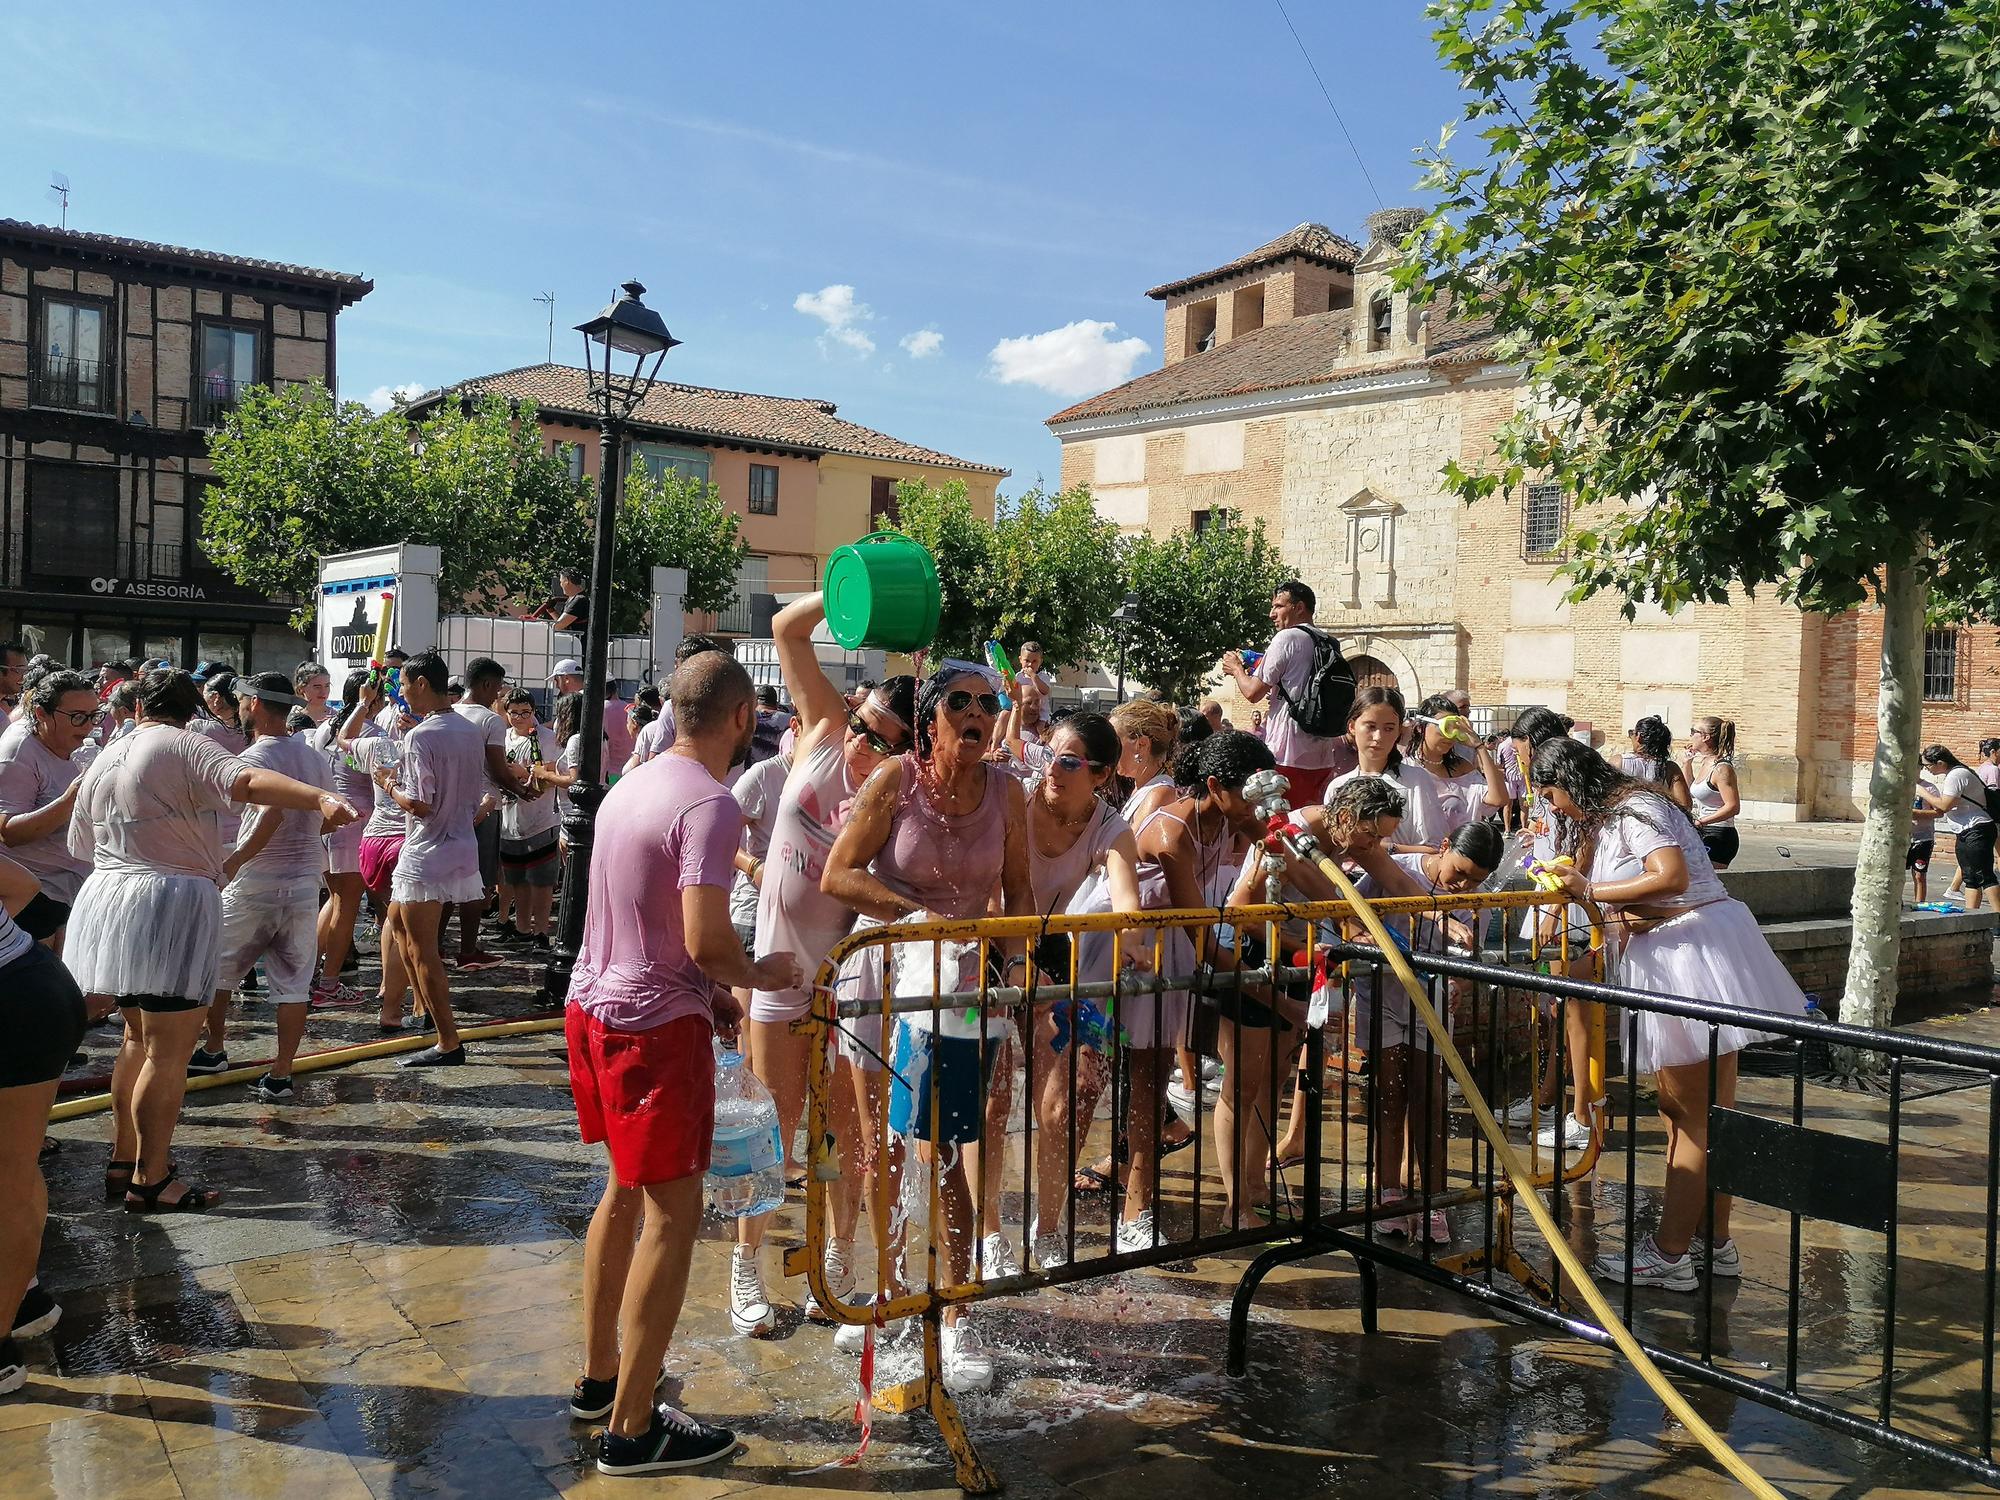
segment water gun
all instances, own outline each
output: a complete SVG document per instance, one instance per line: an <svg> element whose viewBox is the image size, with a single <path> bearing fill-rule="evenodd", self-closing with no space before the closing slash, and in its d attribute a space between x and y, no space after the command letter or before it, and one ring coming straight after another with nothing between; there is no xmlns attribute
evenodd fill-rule
<svg viewBox="0 0 2000 1500"><path fill-rule="evenodd" d="M1069 1044L1072 1028L1072 1011L1074 1015L1074 1034L1078 1046L1104 1053L1108 1051L1112 1035L1112 1023L1104 1010L1087 998L1079 997L1073 1006L1058 1003L1051 1011L1054 1028L1052 1050L1059 1057Z"/></svg>
<svg viewBox="0 0 2000 1500"><path fill-rule="evenodd" d="M1468 719L1460 715L1445 715L1437 721L1440 732L1444 738L1469 745L1478 744L1478 737Z"/></svg>
<svg viewBox="0 0 2000 1500"><path fill-rule="evenodd" d="M1559 867L1574 867L1572 856L1564 855L1547 862L1528 857L1522 861L1522 867L1537 888L1549 892L1556 892L1565 888L1557 871Z"/></svg>
<svg viewBox="0 0 2000 1500"><path fill-rule="evenodd" d="M367 685L384 687L391 702L400 710L408 713L408 706L400 690L400 668L390 668L385 663L391 639L394 599L393 592L385 590L381 596L382 605L369 665L370 673Z"/></svg>
<svg viewBox="0 0 2000 1500"><path fill-rule="evenodd" d="M1016 683L1016 671L1003 645L996 639L987 639L984 645L984 655L989 668L1000 677L1002 685L999 696L1003 708L1012 707L1012 699L1007 689Z"/></svg>
<svg viewBox="0 0 2000 1500"><path fill-rule="evenodd" d="M1237 653L1246 670L1254 670L1257 665L1266 653L1261 651L1244 649Z"/></svg>

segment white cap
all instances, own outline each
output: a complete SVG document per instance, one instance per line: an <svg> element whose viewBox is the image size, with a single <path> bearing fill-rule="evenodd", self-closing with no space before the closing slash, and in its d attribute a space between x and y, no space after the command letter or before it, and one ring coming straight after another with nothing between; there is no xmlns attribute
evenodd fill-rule
<svg viewBox="0 0 2000 1500"><path fill-rule="evenodd" d="M552 681L558 677L567 675L584 676L584 666L579 660L572 658L565 658L557 661L548 679Z"/></svg>

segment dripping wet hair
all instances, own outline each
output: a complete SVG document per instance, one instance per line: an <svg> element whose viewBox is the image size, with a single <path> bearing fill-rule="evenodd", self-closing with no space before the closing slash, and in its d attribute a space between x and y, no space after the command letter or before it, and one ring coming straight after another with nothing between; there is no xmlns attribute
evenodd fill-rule
<svg viewBox="0 0 2000 1500"><path fill-rule="evenodd" d="M1193 792L1197 799L1205 797L1210 779L1228 790L1239 790L1256 771L1276 768L1275 758L1265 742L1246 732L1232 730L1214 734L1202 741L1181 746L1175 757L1171 774L1176 787Z"/></svg>
<svg viewBox="0 0 2000 1500"><path fill-rule="evenodd" d="M1566 737L1546 743L1534 755L1529 782L1535 789L1550 788L1562 791L1580 812L1579 821L1560 819L1562 852L1574 855L1591 844L1606 824L1617 816L1630 816L1663 836L1673 836L1671 817L1688 815L1650 784L1628 775L1579 742Z"/></svg>

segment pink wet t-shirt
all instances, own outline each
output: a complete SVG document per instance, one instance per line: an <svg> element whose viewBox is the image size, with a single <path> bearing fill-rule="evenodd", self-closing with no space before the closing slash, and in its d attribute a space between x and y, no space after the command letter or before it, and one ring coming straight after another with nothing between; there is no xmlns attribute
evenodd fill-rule
<svg viewBox="0 0 2000 1500"><path fill-rule="evenodd" d="M1310 735L1295 724L1286 695L1295 701L1304 694L1312 678L1312 668L1315 652L1312 637L1301 627L1289 627L1279 631L1251 674L1273 687L1263 702L1266 711L1264 739L1279 765L1315 770L1335 765L1341 738Z"/></svg>
<svg viewBox="0 0 2000 1500"><path fill-rule="evenodd" d="M69 851L79 859L91 859L98 870L199 877L219 881L226 850L221 827L236 781L252 767L203 735L162 725L148 725L115 742L97 757L82 778L68 836Z"/></svg>
<svg viewBox="0 0 2000 1500"><path fill-rule="evenodd" d="M690 886L709 885L728 891L743 826L742 811L728 790L690 757L667 753L621 777L601 804L589 875L589 897L583 942L572 976L569 1000L606 1026L620 1030L645 1031L687 1016L712 1017L712 984L687 951L681 892Z"/></svg>

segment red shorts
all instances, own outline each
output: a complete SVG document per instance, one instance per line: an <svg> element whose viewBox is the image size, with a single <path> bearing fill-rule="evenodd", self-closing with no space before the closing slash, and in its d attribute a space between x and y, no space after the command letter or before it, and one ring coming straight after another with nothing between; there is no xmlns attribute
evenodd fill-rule
<svg viewBox="0 0 2000 1500"><path fill-rule="evenodd" d="M390 888L404 842L404 835L366 836L360 842L359 863L365 889L385 902L390 899Z"/></svg>
<svg viewBox="0 0 2000 1500"><path fill-rule="evenodd" d="M1307 768L1281 765L1276 768L1288 781L1290 788L1290 802L1294 808L1320 804L1333 777L1333 767Z"/></svg>
<svg viewBox="0 0 2000 1500"><path fill-rule="evenodd" d="M611 1029L578 1006L569 1007L566 1024L571 1084L583 1143L606 1142L617 1183L628 1188L663 1183L705 1173L710 1164L714 1116L713 1024L707 1016L685 1016L643 1032Z"/></svg>

